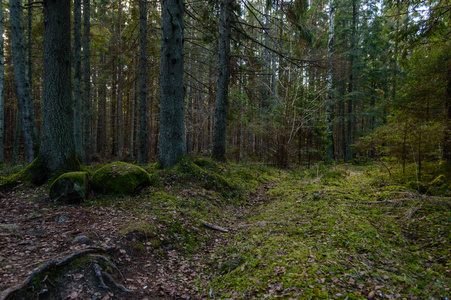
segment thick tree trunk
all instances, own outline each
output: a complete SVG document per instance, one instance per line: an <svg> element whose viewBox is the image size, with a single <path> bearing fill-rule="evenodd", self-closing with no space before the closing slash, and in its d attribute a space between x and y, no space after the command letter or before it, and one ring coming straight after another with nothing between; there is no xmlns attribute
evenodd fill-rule
<svg viewBox="0 0 451 300"><path fill-rule="evenodd" d="M160 131L159 162L163 168L167 168L176 164L186 153L184 117L184 52L183 48L184 36L183 30L184 30L183 18L184 0L162 0L162 7L161 74L161 110Z"/></svg>
<svg viewBox="0 0 451 300"><path fill-rule="evenodd" d="M226 130L227 120L228 98L230 67L230 42L231 20L231 0L221 0L219 36L219 51L218 76L215 111L213 137L213 142L212 157L219 160L225 160L226 144Z"/></svg>
<svg viewBox="0 0 451 300"><path fill-rule="evenodd" d="M83 27L84 31L83 40L83 80L84 84L83 107L83 160L84 164L89 164L91 156L91 82L90 78L91 76L90 53L90 0L83 0Z"/></svg>
<svg viewBox="0 0 451 300"><path fill-rule="evenodd" d="M81 80L82 80L81 69L81 2L82 0L74 0L74 68L73 92L74 98L74 139L77 156L81 159L83 158L82 135L82 87Z"/></svg>
<svg viewBox="0 0 451 300"><path fill-rule="evenodd" d="M327 65L327 105L326 110L327 118L326 122L327 126L327 137L329 141L328 150L327 148L328 159L330 162L335 160L334 149L333 122L332 124L334 118L333 113L334 109L333 96L333 63L332 59L333 57L334 29L334 5L333 0L329 0L329 37L328 42Z"/></svg>
<svg viewBox="0 0 451 300"><path fill-rule="evenodd" d="M3 26L3 10L2 3L0 0L0 167L3 163L4 159L4 150L3 146L4 136L4 85L5 81L4 66L4 49Z"/></svg>
<svg viewBox="0 0 451 300"><path fill-rule="evenodd" d="M38 149L38 137L34 134L37 132L35 129L33 107L31 97L30 82L27 76L27 66L24 38L23 17L22 0L10 0L10 17L11 31L12 53L14 64L14 71L16 86L16 92L18 103L18 107L20 112L22 132L23 132L25 153L28 162L32 162L35 157L35 153Z"/></svg>
<svg viewBox="0 0 451 300"><path fill-rule="evenodd" d="M146 0L139 0L140 26L140 33L139 40L140 44L139 49L139 138L138 159L138 163L143 164L148 162L149 145L148 130L148 122L147 113L148 109L147 96L148 92L147 85L147 14L147 4Z"/></svg>
<svg viewBox="0 0 451 300"><path fill-rule="evenodd" d="M73 170L79 167L75 151L73 131L73 104L71 94L71 53L70 0L45 0L44 5L44 37L43 92L42 119L43 118L42 142L38 159L33 163L35 167L29 172L34 183L42 183L58 170Z"/></svg>

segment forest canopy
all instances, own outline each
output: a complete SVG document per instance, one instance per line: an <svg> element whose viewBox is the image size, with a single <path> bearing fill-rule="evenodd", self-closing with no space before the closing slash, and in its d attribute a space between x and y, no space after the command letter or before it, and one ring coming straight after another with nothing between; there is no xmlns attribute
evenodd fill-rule
<svg viewBox="0 0 451 300"><path fill-rule="evenodd" d="M241 0L199 1L75 0L71 4L71 99L66 99L74 117L73 137L78 158L85 163L101 160L123 160L145 162L158 160L159 147L179 149L177 156L192 153L210 153L230 159L261 161L281 166L318 161L359 162L386 157L395 158L403 164L428 160L449 162L451 158L450 134L451 102L450 5L448 1L401 0L395 1L369 0L273 0L263 1ZM45 73L45 12L46 2L12 0L3 4L3 68L0 128L1 160L7 163L30 162L38 153L41 138L45 136ZM176 5L180 5L180 36L175 47L181 47L168 65L162 62L171 50L165 48L163 5ZM181 65L165 78L165 70L175 62L178 54ZM173 98L166 95L177 90L178 107L165 107ZM163 124L178 125L172 132ZM178 83L173 80L175 74L179 74ZM178 115L169 117L173 109Z"/></svg>

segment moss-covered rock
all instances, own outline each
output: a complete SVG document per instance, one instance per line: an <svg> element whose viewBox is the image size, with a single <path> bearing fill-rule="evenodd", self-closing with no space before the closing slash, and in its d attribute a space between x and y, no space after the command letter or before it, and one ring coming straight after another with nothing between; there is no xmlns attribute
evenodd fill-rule
<svg viewBox="0 0 451 300"><path fill-rule="evenodd" d="M64 174L59 177L51 184L50 189L49 195L52 200L64 203L71 204L77 204L83 202L87 196L89 192L89 182L88 173L84 172L70 172Z"/></svg>
<svg viewBox="0 0 451 300"><path fill-rule="evenodd" d="M108 194L131 194L136 192L140 188L150 184L150 175L141 167L131 164L120 162L114 162L96 171L92 177L92 186L95 191Z"/></svg>

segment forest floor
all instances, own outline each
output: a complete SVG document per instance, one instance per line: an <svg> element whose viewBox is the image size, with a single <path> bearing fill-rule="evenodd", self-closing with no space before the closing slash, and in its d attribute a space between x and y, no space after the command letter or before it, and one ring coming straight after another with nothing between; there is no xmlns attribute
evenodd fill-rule
<svg viewBox="0 0 451 300"><path fill-rule="evenodd" d="M76 206L58 205L51 202L47 195L48 186L36 188L21 186L0 195L0 292L17 285L47 261L61 261L65 257L91 249L99 252L84 255L60 267L55 267L35 278L32 286L12 299L333 299L449 299L451 284L451 198L422 195L391 180L384 170L376 166L317 166L309 170L301 169L288 171L255 166L223 165L202 159L194 167L190 162L177 169L161 172L153 185L132 196L93 196L85 204ZM109 273L117 284L106 281L103 288L95 269ZM204 226L205 221L229 230L224 232ZM120 284L132 292L121 291Z"/></svg>

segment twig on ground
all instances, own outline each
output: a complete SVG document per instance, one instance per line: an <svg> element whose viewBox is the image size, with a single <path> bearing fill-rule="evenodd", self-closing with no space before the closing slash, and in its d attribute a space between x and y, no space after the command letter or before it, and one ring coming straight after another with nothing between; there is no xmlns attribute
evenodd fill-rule
<svg viewBox="0 0 451 300"><path fill-rule="evenodd" d="M200 220L200 221L205 227L216 230L221 232L228 233L229 231L229 230L224 228L207 222L203 220Z"/></svg>

